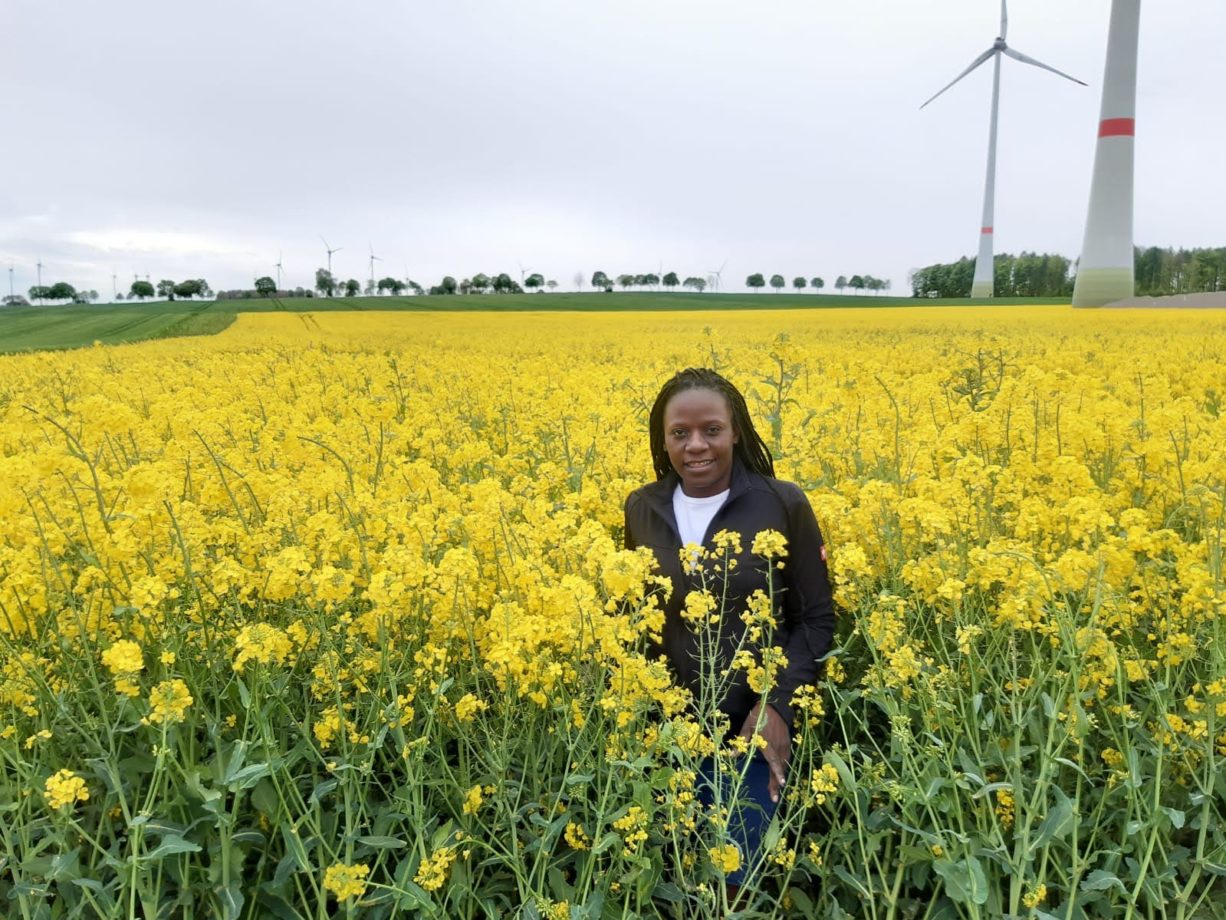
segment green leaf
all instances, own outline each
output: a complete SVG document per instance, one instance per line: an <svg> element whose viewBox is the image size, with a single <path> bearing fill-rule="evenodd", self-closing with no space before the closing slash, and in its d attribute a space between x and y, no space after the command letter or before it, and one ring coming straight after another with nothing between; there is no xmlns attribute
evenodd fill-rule
<svg viewBox="0 0 1226 920"><path fill-rule="evenodd" d="M1126 893L1125 885L1117 876L1105 870L1100 869L1092 872L1081 882L1080 889L1085 892L1098 891L1104 891L1115 887L1121 893Z"/></svg>
<svg viewBox="0 0 1226 920"><path fill-rule="evenodd" d="M596 845L592 849L592 855L598 855L606 851L621 842L620 836L615 832L610 831L604 835Z"/></svg>
<svg viewBox="0 0 1226 920"><path fill-rule="evenodd" d="M398 838L387 836L372 835L370 836L361 836L357 838L357 842L370 846L377 849L397 849L407 846L406 842Z"/></svg>
<svg viewBox="0 0 1226 920"><path fill-rule="evenodd" d="M837 877L852 888L864 898L871 898L872 895L862 882L854 877L842 866L836 864L831 867Z"/></svg>
<svg viewBox="0 0 1226 920"><path fill-rule="evenodd" d="M216 886L214 890L223 908L223 920L238 920L241 914L245 899L238 882L232 882L226 886Z"/></svg>
<svg viewBox="0 0 1226 920"><path fill-rule="evenodd" d="M47 876L49 880L66 881L75 879L80 876L79 857L79 847L63 853L58 854L52 858Z"/></svg>
<svg viewBox="0 0 1226 920"><path fill-rule="evenodd" d="M310 804L317 804L321 802L322 798L336 789L339 783L334 779L330 779L318 783L314 788L308 800Z"/></svg>
<svg viewBox="0 0 1226 920"><path fill-rule="evenodd" d="M142 861L155 861L173 855L184 853L193 853L201 851L201 846L176 835L169 835L164 837L156 848L142 857Z"/></svg>
<svg viewBox="0 0 1226 920"><path fill-rule="evenodd" d="M397 892L397 907L409 910L422 909L428 912L436 908L430 894L412 881L407 880L402 883L402 887Z"/></svg>
<svg viewBox="0 0 1226 920"><path fill-rule="evenodd" d="M280 876L284 868L287 874L296 869L307 869L310 865L310 860L305 846L299 834L295 833L288 824L281 824L282 838L286 845L287 855L282 861L277 870L277 875ZM293 863L288 862L292 859Z"/></svg>
<svg viewBox="0 0 1226 920"><path fill-rule="evenodd" d="M971 797L973 800L981 798L994 792L1001 789L1007 789L1012 791L1013 787L1012 782L994 782L982 787L974 792Z"/></svg>
<svg viewBox="0 0 1226 920"><path fill-rule="evenodd" d="M1170 820L1175 829L1179 829L1183 828L1186 821L1186 813L1177 809L1167 807L1163 807L1161 810Z"/></svg>
<svg viewBox="0 0 1226 920"><path fill-rule="evenodd" d="M831 751L824 754L824 761L833 765L838 773L840 778L841 785L850 792L855 790L857 787L854 777L846 761L837 753Z"/></svg>
<svg viewBox="0 0 1226 920"><path fill-rule="evenodd" d="M685 899L685 895L676 885L671 882L661 882L655 888L653 894L653 899L658 899L666 901L670 903L682 903Z"/></svg>
<svg viewBox="0 0 1226 920"><path fill-rule="evenodd" d="M276 789L272 782L265 779L259 782L251 794L251 804L260 812L271 817L277 814L279 806L279 801Z"/></svg>
<svg viewBox="0 0 1226 920"><path fill-rule="evenodd" d="M934 861L933 868L944 882L947 895L953 900L960 903L981 905L986 903L988 895L988 888L985 874L977 858L972 856L955 863L948 859L939 859Z"/></svg>
<svg viewBox="0 0 1226 920"><path fill-rule="evenodd" d="M1057 800L1054 807L1050 808L1035 837L1030 846L1030 853L1033 853L1054 839L1063 837L1070 833L1075 825L1076 817L1071 801L1059 787L1052 787L1054 793Z"/></svg>
<svg viewBox="0 0 1226 920"><path fill-rule="evenodd" d="M229 776L223 781L231 792L241 791L255 785L262 779L270 773L270 765L266 763L248 765Z"/></svg>
<svg viewBox="0 0 1226 920"><path fill-rule="evenodd" d="M1075 762L1067 758L1061 757L1056 757L1055 761L1072 769L1078 773L1089 782L1089 778L1083 768Z"/></svg>

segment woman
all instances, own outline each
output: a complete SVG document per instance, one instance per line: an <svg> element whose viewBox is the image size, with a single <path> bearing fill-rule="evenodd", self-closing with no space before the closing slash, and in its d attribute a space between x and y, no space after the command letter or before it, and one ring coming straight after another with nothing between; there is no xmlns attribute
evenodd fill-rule
<svg viewBox="0 0 1226 920"><path fill-rule="evenodd" d="M740 534L745 550L720 578L724 603L714 652L724 668L746 636L741 616L751 595L759 590L775 599L772 645L783 648L787 662L765 700L750 688L745 670L735 670L718 708L729 718L729 734L750 739L756 732L767 742L747 770L741 794L753 803L727 829L742 853L741 868L726 877L730 889L739 886L777 806L791 751L792 693L817 679L819 661L830 648L834 631L834 612L821 535L809 503L796 484L775 480L772 456L752 424L743 395L727 380L713 370L688 368L664 383L649 417L649 444L657 481L631 492L624 507L626 548L651 547L662 573L673 582L666 605L661 647L679 683L696 694L700 688L699 650L710 647L682 615L688 593L702 587L701 574L682 562L681 547L693 543L711 551L713 535L723 530ZM769 567L748 551L756 535L771 529L786 537L786 554L780 567Z"/></svg>

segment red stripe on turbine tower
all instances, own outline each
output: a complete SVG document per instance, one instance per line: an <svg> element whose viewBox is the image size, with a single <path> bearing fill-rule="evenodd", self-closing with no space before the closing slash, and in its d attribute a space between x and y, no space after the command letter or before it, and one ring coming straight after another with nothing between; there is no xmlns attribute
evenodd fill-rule
<svg viewBox="0 0 1226 920"><path fill-rule="evenodd" d="M994 233L994 228L990 226L986 226L981 228L981 234L990 234Z"/></svg>
<svg viewBox="0 0 1226 920"><path fill-rule="evenodd" d="M1109 118L1101 121L1098 136L1099 138L1120 136L1135 137L1135 118Z"/></svg>

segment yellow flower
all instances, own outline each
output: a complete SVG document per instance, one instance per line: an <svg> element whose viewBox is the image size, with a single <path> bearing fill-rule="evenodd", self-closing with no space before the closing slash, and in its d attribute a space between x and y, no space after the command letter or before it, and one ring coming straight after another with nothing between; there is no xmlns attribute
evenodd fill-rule
<svg viewBox="0 0 1226 920"><path fill-rule="evenodd" d="M467 693L457 701L454 708L457 719L465 723L470 722L478 713L488 709L488 703L471 693Z"/></svg>
<svg viewBox="0 0 1226 920"><path fill-rule="evenodd" d="M361 897L365 893L367 885L365 880L369 874L369 867L364 864L349 865L342 863L336 863L328 868L325 873L324 884L325 889L331 892L341 901L353 897Z"/></svg>
<svg viewBox="0 0 1226 920"><path fill-rule="evenodd" d="M715 597L708 591L704 589L691 591L686 595L684 609L680 612L683 619L694 626L716 622L719 616L718 605Z"/></svg>
<svg viewBox="0 0 1226 920"><path fill-rule="evenodd" d="M67 769L62 769L45 780L44 794L49 807L57 810L79 801L83 802L88 800L90 796L84 780L72 771Z"/></svg>
<svg viewBox="0 0 1226 920"><path fill-rule="evenodd" d="M135 642L130 640L119 640L102 653L102 663L113 673L115 689L118 693L131 697L140 696L140 687L133 679L144 668L141 647Z"/></svg>
<svg viewBox="0 0 1226 920"><path fill-rule="evenodd" d="M639 805L631 805L623 816L613 822L612 827L622 836L624 847L624 855L631 855L648 839L647 822L647 814Z"/></svg>
<svg viewBox="0 0 1226 920"><path fill-rule="evenodd" d="M467 791L462 808L463 813L467 815L475 814L480 808L483 802L483 789L481 784L476 784Z"/></svg>
<svg viewBox="0 0 1226 920"><path fill-rule="evenodd" d="M756 555L770 559L781 559L787 556L787 541L785 535L773 530L763 530L756 535L751 547L751 552Z"/></svg>
<svg viewBox="0 0 1226 920"><path fill-rule="evenodd" d="M184 722L186 711L194 702L186 684L179 678L159 682L152 690L149 697L150 711L147 722L165 725Z"/></svg>
<svg viewBox="0 0 1226 920"><path fill-rule="evenodd" d="M734 872L740 868L742 860L741 854L737 846L733 844L726 844L709 848L708 854L712 864L716 871L723 875Z"/></svg>
<svg viewBox="0 0 1226 920"><path fill-rule="evenodd" d="M143 668L143 658L140 646L136 642L129 640L119 640L102 653L102 663L116 676L138 674Z"/></svg>
<svg viewBox="0 0 1226 920"><path fill-rule="evenodd" d="M442 887L448 878L451 867L458 855L458 849L454 846L442 846L421 862L414 879L416 884L428 891L436 891Z"/></svg>
<svg viewBox="0 0 1226 920"><path fill-rule="evenodd" d="M809 789L813 802L818 805L824 804L829 794L835 792L839 787L840 778L837 770L832 764L824 764L814 771L810 778Z"/></svg>
<svg viewBox="0 0 1226 920"><path fill-rule="evenodd" d="M234 640L236 651L233 668L236 672L242 672L247 662L252 661L259 663L281 665L293 649L293 643L284 631L265 623L258 623L242 628Z"/></svg>
<svg viewBox="0 0 1226 920"><path fill-rule="evenodd" d="M590 849L590 839L587 835L582 825L574 821L571 821L567 823L564 833L564 838L569 846L573 849L582 851Z"/></svg>
<svg viewBox="0 0 1226 920"><path fill-rule="evenodd" d="M1041 884L1030 889L1023 897L1023 903L1026 908L1033 909L1046 900L1047 894L1047 888L1045 884Z"/></svg>
<svg viewBox="0 0 1226 920"><path fill-rule="evenodd" d="M997 802L995 811L1003 827L1007 829L1012 827L1014 820L1014 797L1011 791L1007 789L997 789L995 793Z"/></svg>

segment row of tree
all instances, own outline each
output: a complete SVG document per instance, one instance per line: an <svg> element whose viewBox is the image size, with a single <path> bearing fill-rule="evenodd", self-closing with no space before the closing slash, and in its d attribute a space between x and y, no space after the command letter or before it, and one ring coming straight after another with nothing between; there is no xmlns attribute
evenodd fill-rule
<svg viewBox="0 0 1226 920"><path fill-rule="evenodd" d="M177 298L190 299L197 297L210 298L214 293L205 279L190 279L179 282L164 278L155 285L147 280L136 280L131 284L128 295L129 299L144 300L157 296L173 301Z"/></svg>
<svg viewBox="0 0 1226 920"><path fill-rule="evenodd" d="M98 292L94 290L78 290L72 285L65 282L58 282L51 285L37 285L29 287L28 292L30 300L39 303L50 301L80 303L91 303L97 300L99 296ZM25 298L19 298L16 294L5 298L6 304L22 305L26 303Z"/></svg>
<svg viewBox="0 0 1226 920"><path fill-rule="evenodd" d="M1226 248L1179 249L1154 247L1142 248L1134 249L1135 291L1138 296L1166 296L1190 293L1226 291ZM1060 254L1024 252L1019 255L1004 253L996 255L993 263L995 297L1068 297L1072 295L1075 279L1075 263ZM974 258L964 257L956 262L926 266L913 272L910 278L913 296L924 298L960 298L969 296L975 268Z"/></svg>
<svg viewBox="0 0 1226 920"><path fill-rule="evenodd" d="M1008 253L996 254L993 264L995 297L1058 297L1071 296L1073 285L1070 260L1058 254L1024 252L1018 256ZM930 265L912 272L910 281L914 298L956 298L969 297L975 270L975 259L964 257L953 263Z"/></svg>
<svg viewBox="0 0 1226 920"><path fill-rule="evenodd" d="M856 274L850 277L839 275L833 286L840 294L850 287L857 294L865 290L873 292L889 291L891 284L890 280L878 279L873 276ZM787 281L782 274L772 274L768 280L762 273L755 273L748 276L745 282L746 286L754 290L759 290L769 285L776 293L781 292L787 285ZM810 287L818 292L825 287L825 280L818 276L808 279L802 276L797 276L792 279L791 285L798 293Z"/></svg>
<svg viewBox="0 0 1226 920"><path fill-rule="evenodd" d="M1149 247L1144 249L1137 248L1135 264L1136 293L1141 296L1165 296L1178 294L1226 291L1226 247L1217 248L1181 249Z"/></svg>

